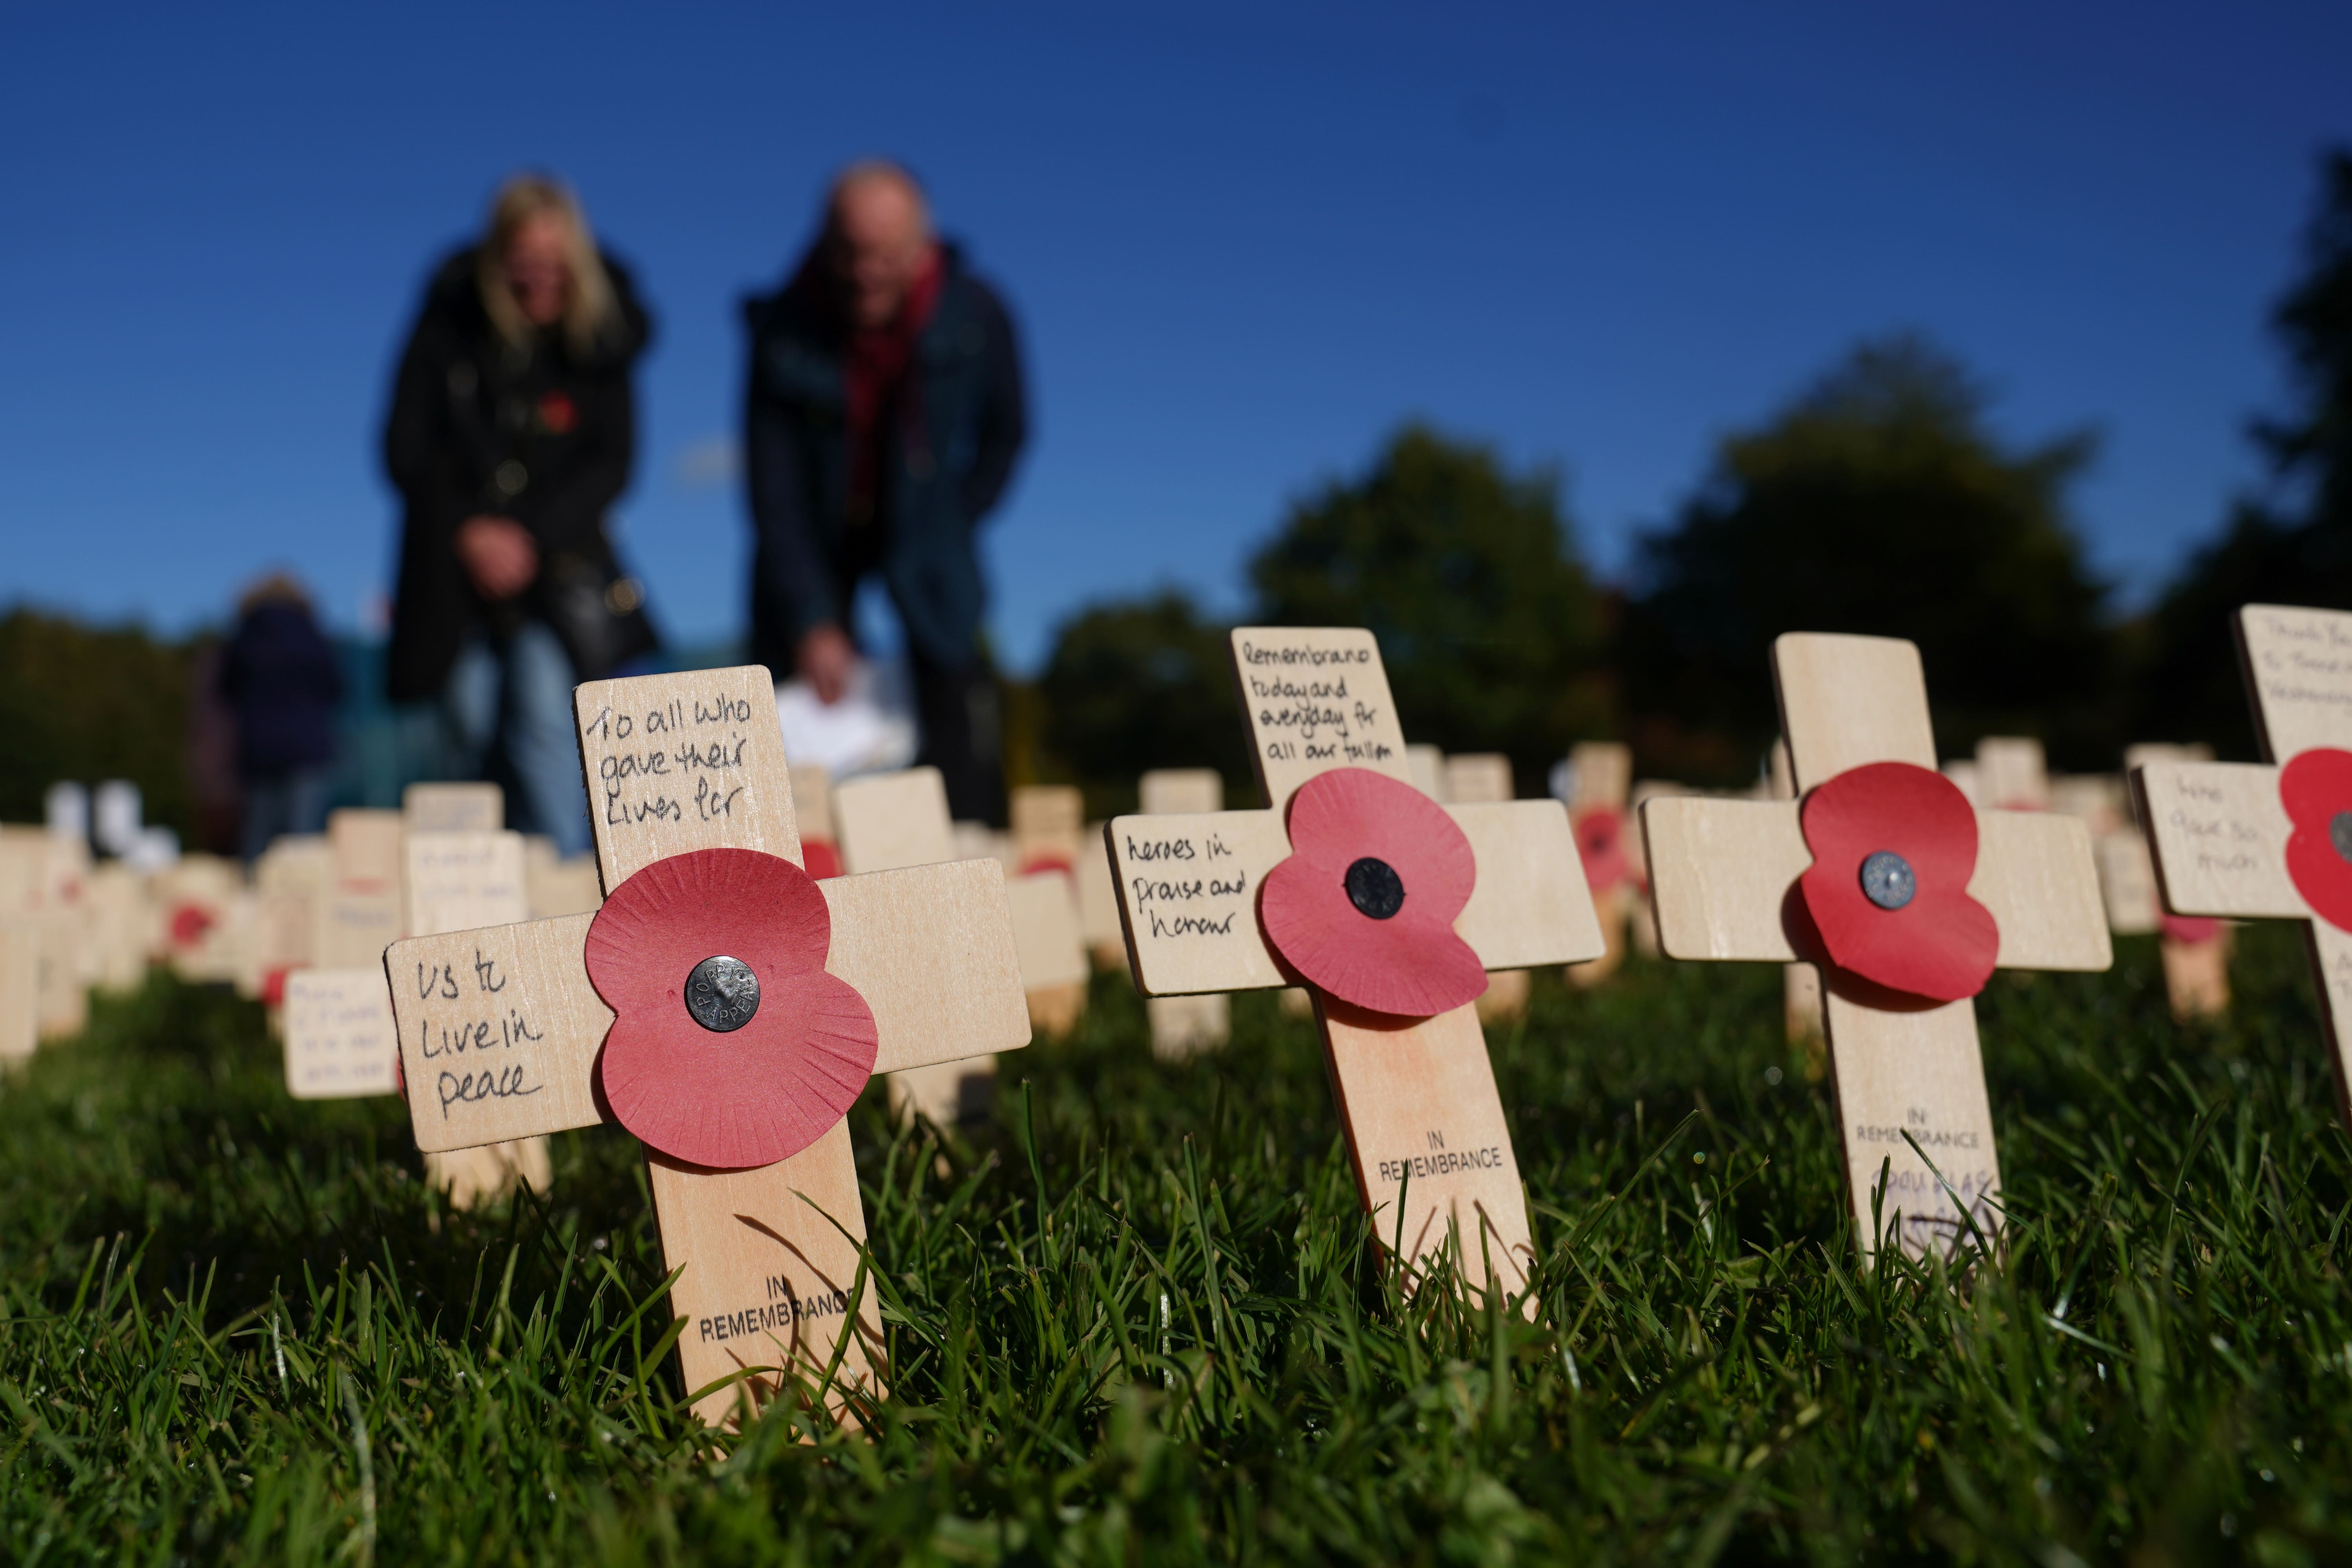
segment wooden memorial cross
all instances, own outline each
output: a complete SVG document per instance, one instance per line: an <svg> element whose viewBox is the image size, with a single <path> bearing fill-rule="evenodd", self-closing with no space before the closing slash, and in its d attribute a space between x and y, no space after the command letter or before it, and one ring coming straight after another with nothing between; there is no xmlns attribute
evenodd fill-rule
<svg viewBox="0 0 2352 1568"><path fill-rule="evenodd" d="M1412 743L1406 747L1407 776L1416 788L1443 805L1446 797L1446 759L1442 750L1433 744Z"/></svg>
<svg viewBox="0 0 2352 1568"><path fill-rule="evenodd" d="M869 1076L1022 1047L1029 1034L1000 866L986 860L814 880L805 876L770 673L744 668L586 683L574 689L575 712L605 900L598 912L399 942L385 953L418 1145L437 1152L618 1121L644 1140L675 1314L684 1321L678 1352L698 1415L714 1426L784 1387L784 1368L816 1379L840 1352L831 1408L881 1387L878 1311L869 1290L847 1324L866 1225L845 1113Z"/></svg>
<svg viewBox="0 0 2352 1568"><path fill-rule="evenodd" d="M282 1008L288 974L314 964L318 921L322 900L336 876L331 842L322 835L281 836L271 841L253 865L251 874L257 910L250 959L259 976L261 999L274 1014Z"/></svg>
<svg viewBox="0 0 2352 1568"><path fill-rule="evenodd" d="M822 879L842 874L843 869L832 810L832 782L829 771L821 764L806 763L789 764L796 824L801 837L804 868L813 879Z"/></svg>
<svg viewBox="0 0 2352 1568"><path fill-rule="evenodd" d="M1516 798L1516 786L1510 758L1499 752L1446 754L1442 758L1441 790L1434 797L1442 804L1498 802Z"/></svg>
<svg viewBox="0 0 2352 1568"><path fill-rule="evenodd" d="M89 868L87 841L55 833L48 826L0 826L0 917L17 923L19 933L12 942L29 942L33 953L34 992L38 1037L46 1042L79 1034L88 1022L85 963L90 956L91 924L86 893ZM11 961L11 970L22 967L22 958Z"/></svg>
<svg viewBox="0 0 2352 1568"><path fill-rule="evenodd" d="M2352 613L2250 604L2240 610L2234 623L2263 764L2149 761L2131 771L2135 797L2154 858L2164 905L2172 915L2240 920L2280 919L2304 921L2344 1118L2352 1121Z"/></svg>
<svg viewBox="0 0 2352 1568"><path fill-rule="evenodd" d="M1029 963L1024 963L1033 1029L1056 1038L1074 1028L1086 1009L1089 967L1084 956L1084 928L1076 867L1086 843L1083 794L1072 785L1032 785L1014 788L1008 802L1013 858L1016 939L1033 923L1055 928L1052 944L1063 979L1042 982L1029 976ZM1038 914L1024 916L1024 904L1032 900L1040 906ZM1072 940L1063 938L1059 930L1066 921ZM1058 879L1063 887L1057 897L1051 879Z"/></svg>
<svg viewBox="0 0 2352 1568"><path fill-rule="evenodd" d="M2224 1014L2229 1005L2230 929L2220 921L2173 915L2161 910L2151 853L2146 838L2128 814L2128 775L2132 768L2149 761L2211 761L2210 748L2138 745L2126 748L2122 775L2051 775L2042 742L2031 737L1987 737L1979 740L1969 778L1979 805L2010 811L2056 811L2083 820L2091 837L2110 931L2114 935L2156 933L2170 1011L2179 1022ZM1948 776L1966 764L1947 764Z"/></svg>
<svg viewBox="0 0 2352 1568"><path fill-rule="evenodd" d="M405 814L363 810L337 814L324 877L315 863L320 850L300 840L283 840L286 872L302 880L283 896L313 911L313 943L307 959L280 975L286 1076L289 1095L303 1100L356 1098L402 1092L397 1040L383 960L383 949L401 935L431 935L526 919L525 850L521 835L502 829L502 797L495 785L411 785ZM424 1151L425 1177L459 1210L494 1200L522 1181L545 1193L552 1177L545 1138L525 1138L461 1151ZM415 829L419 820L488 825L455 829Z"/></svg>
<svg viewBox="0 0 2352 1568"><path fill-rule="evenodd" d="M833 795L832 811L843 869L856 875L982 857L958 856L942 774L934 767L920 767L865 775L844 782ZM992 1056L937 1062L889 1074L885 1082L891 1117L901 1121L920 1115L943 1129L984 1118L992 1108L996 1064Z"/></svg>
<svg viewBox="0 0 2352 1568"><path fill-rule="evenodd" d="M2137 817L2139 805L2131 795L2131 774L2147 763L2210 763L2212 748L2202 744L2137 743L2125 748L2123 776L2116 781L2121 800L2110 814L2115 820L2111 832L2094 831L2112 929L2119 934L2155 931L2171 1012L2181 1022L2226 1015L2231 1002L2230 964L2233 945L2233 926L2218 919L2176 914L2164 910L2150 842Z"/></svg>
<svg viewBox="0 0 2352 1568"><path fill-rule="evenodd" d="M403 934L404 913L401 900L405 822L401 812L371 808L347 808L331 813L327 828L334 863L334 880L320 906L313 961L321 969L380 967L385 946Z"/></svg>
<svg viewBox="0 0 2352 1568"><path fill-rule="evenodd" d="M1656 941L1655 921L1651 911L1647 866L1643 837L1638 827L1640 808L1648 799L1699 793L1690 786L1670 781L1640 779L1632 784L1617 844L1624 861L1628 911L1624 934L1633 951L1651 960L1661 956Z"/></svg>
<svg viewBox="0 0 2352 1568"><path fill-rule="evenodd" d="M1444 805L1510 802L1517 795L1510 758L1501 753L1458 753L1441 757L1438 793L1432 796ZM1530 970L1503 970L1489 974L1487 989L1476 1001L1477 1015L1481 1024L1493 1025L1517 1019L1525 1014L1531 989Z"/></svg>
<svg viewBox="0 0 2352 1568"><path fill-rule="evenodd" d="M535 835L525 837L525 883L530 920L544 919L576 913L593 913L602 903L602 888L593 853L564 859L558 857L552 839Z"/></svg>
<svg viewBox="0 0 2352 1568"><path fill-rule="evenodd" d="M2030 737L1988 736L1979 740L1974 755L1976 804L1987 808L2017 811L2043 811L2051 808L2052 795L2045 753L2040 741Z"/></svg>
<svg viewBox="0 0 2352 1568"><path fill-rule="evenodd" d="M1634 830L1627 816L1632 778L1632 749L1619 742L1591 742L1574 744L1569 759L1573 783L1568 811L1606 946L1601 958L1568 971L1570 983L1588 987L1606 980L1622 962L1626 944L1626 927L1633 907L1634 861L1624 843Z"/></svg>
<svg viewBox="0 0 2352 1568"><path fill-rule="evenodd" d="M427 782L409 784L404 791L402 811L404 831L408 834L442 832L496 831L505 829L503 791L498 784L487 782Z"/></svg>
<svg viewBox="0 0 2352 1568"><path fill-rule="evenodd" d="M1805 1075L1808 1082L1819 1082L1827 1071L1826 1049L1823 1044L1824 1013L1818 966L1811 962L1798 961L1783 964L1783 1012L1786 1038L1805 1047ZM1793 803L1798 795L1786 738L1776 736L1756 798ZM1654 931L1657 923L1654 886L1653 881L1649 916ZM1647 835L1643 832L1644 863L1647 857Z"/></svg>
<svg viewBox="0 0 2352 1568"><path fill-rule="evenodd" d="M241 871L235 863L211 855L186 854L155 874L151 885L160 908L159 948L175 973L193 982L228 980L234 976L236 957L234 947L236 905L244 890Z"/></svg>
<svg viewBox="0 0 2352 1568"><path fill-rule="evenodd" d="M1119 921L1118 900L1107 858L1097 850L1102 841L1103 822L1097 820L1084 824L1082 839L1085 849L1078 855L1074 870L1076 885L1080 934L1090 963L1097 968L1124 970L1126 966L1125 942Z"/></svg>
<svg viewBox="0 0 2352 1568"><path fill-rule="evenodd" d="M1214 992L1187 995L1146 997L1145 1005L1153 1054L1160 1061L1181 1061L1228 1044L1231 1035L1231 1003L1227 993ZM1139 778L1139 812L1145 816L1216 813L1223 809L1223 778L1213 769L1150 769ZM1118 946L1118 962L1124 966L1126 952L1115 879L1108 856L1097 853L1082 858L1099 870L1103 892L1108 900L1111 932ZM1095 826L1094 844L1104 844L1101 824Z"/></svg>
<svg viewBox="0 0 2352 1568"><path fill-rule="evenodd" d="M1772 662L1798 799L1788 803L1668 796L1647 801L1642 815L1662 949L1678 960L1814 961L1821 969L1828 1046L1853 1212L1865 1248L1874 1248L1872 1195L1888 1167L1882 1218L1909 1251L1952 1247L1974 1226L1990 1238L1999 1228L1999 1170L1971 999L1994 967L2103 971L2112 957L2087 833L2080 821L2053 815L1975 810L1937 767L1924 676L1915 644L1876 637L1790 633L1775 640Z"/></svg>
<svg viewBox="0 0 2352 1568"><path fill-rule="evenodd" d="M958 854L957 825L950 822L942 776L936 768L921 767L846 780L836 791L835 809L844 865L851 874L898 869L961 859L992 859L1005 870L1004 890L1033 1035L1052 1035L1066 1028L1072 1019L1071 985L1083 989L1087 968L1069 878L1056 871L1017 875L1002 856ZM950 1060L889 1075L887 1088L893 1115L922 1114L942 1127L986 1116L992 1102L996 1064L993 1057Z"/></svg>
<svg viewBox="0 0 2352 1568"><path fill-rule="evenodd" d="M1373 636L1362 629L1238 627L1230 636L1265 810L1115 817L1107 829L1136 982L1148 997L1308 984L1360 1190L1381 1242L1417 1267L1458 1232L1465 1278L1524 1294L1534 1253L1522 1186L1475 1005L1487 970L1566 963L1597 956L1602 947L1561 805L1546 799L1441 806L1412 784L1404 743Z"/></svg>
<svg viewBox="0 0 2352 1568"><path fill-rule="evenodd" d="M403 935L422 937L523 921L530 918L525 847L520 834L504 829L502 795L435 794L425 815L415 811L417 786L411 786L406 805L410 830L403 835ZM453 1206L465 1209L507 1194L520 1179L542 1194L551 1185L551 1163L545 1135L497 1142L464 1150L424 1152L426 1180L447 1193ZM458 821L489 825L437 830L414 828L417 821ZM459 786L496 792L496 785ZM384 967L380 957L371 978Z"/></svg>

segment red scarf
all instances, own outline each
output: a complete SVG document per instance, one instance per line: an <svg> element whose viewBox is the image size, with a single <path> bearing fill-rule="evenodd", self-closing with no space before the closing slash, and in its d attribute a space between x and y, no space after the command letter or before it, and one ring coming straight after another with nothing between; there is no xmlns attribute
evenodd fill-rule
<svg viewBox="0 0 2352 1568"><path fill-rule="evenodd" d="M851 330L845 357L845 419L848 521L854 527L872 520L879 496L887 442L878 427L887 412L893 412L901 429L915 426L919 415L918 394L908 374L919 339L935 310L943 279L943 265L936 248L929 264L910 288L895 320L880 328Z"/></svg>

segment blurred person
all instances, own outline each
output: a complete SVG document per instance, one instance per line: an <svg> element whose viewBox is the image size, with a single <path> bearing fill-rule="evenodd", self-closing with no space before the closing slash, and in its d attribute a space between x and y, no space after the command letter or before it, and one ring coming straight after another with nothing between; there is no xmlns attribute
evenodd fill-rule
<svg viewBox="0 0 2352 1568"><path fill-rule="evenodd" d="M447 257L436 270L400 364L383 443L387 468L406 505L389 662L391 700L441 702L461 774L508 783L512 825L550 835L565 856L587 852L592 842L570 704L572 685L611 674L657 647L638 583L622 573L606 531L606 512L629 482L635 423L630 373L652 330L625 269L601 252L572 193L550 178L527 174L509 181L496 196L483 239Z"/></svg>
<svg viewBox="0 0 2352 1568"><path fill-rule="evenodd" d="M242 859L252 862L279 836L323 832L335 750L334 712L344 689L334 649L319 626L308 595L290 575L273 573L252 584L240 598L236 626L220 652L214 685L233 720L236 772L242 805L237 846Z"/></svg>
<svg viewBox="0 0 2352 1568"><path fill-rule="evenodd" d="M976 528L1003 497L1027 430L1023 374L1013 328L1000 298L968 268L957 247L935 237L923 191L910 174L892 163L862 162L842 172L828 192L818 234L782 289L746 303L751 345L744 429L745 465L755 532L751 615L752 657L780 675L798 675L826 704L839 700L856 658L850 614L860 579L876 572L891 595L905 632L920 734L919 762L940 768L955 817L1003 823L1004 804L995 680L980 642L985 592L975 546Z"/></svg>

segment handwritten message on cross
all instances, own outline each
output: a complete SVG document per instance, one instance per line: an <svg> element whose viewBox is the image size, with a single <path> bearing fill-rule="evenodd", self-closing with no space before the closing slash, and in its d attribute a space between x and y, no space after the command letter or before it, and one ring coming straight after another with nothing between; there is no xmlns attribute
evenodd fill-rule
<svg viewBox="0 0 2352 1568"><path fill-rule="evenodd" d="M681 1274L670 1290L686 1382L702 1418L714 1425L784 1387L785 1368L814 1379L840 1354L830 1409L882 1385L878 1315L870 1294L852 1307L865 1216L845 1113L871 1076L1025 1046L1030 1034L1000 867L992 861L957 862L815 881L804 870L770 674L745 668L587 683L574 689L575 712L606 901L597 912L395 942L385 954L417 1142L426 1151L456 1149L617 1121L644 1141L666 1262Z"/></svg>
<svg viewBox="0 0 2352 1568"><path fill-rule="evenodd" d="M392 877L341 877L337 887L359 889L330 895L320 913L328 921L323 946L341 960L340 967L298 967L283 975L285 1067L289 1092L298 1099L353 1098L400 1093L396 1034L382 952L395 934L434 934L526 919L522 836L497 827L503 812L494 786L453 786L440 800L468 803L464 819L487 826L447 830L399 831L352 852L341 867L393 871ZM520 1180L544 1194L551 1183L546 1140L532 1138L451 1152L424 1152L425 1178L461 1210L498 1198ZM363 814L363 838L382 832L383 814ZM352 911L350 921L335 919L340 906ZM388 883L389 894L370 889Z"/></svg>
<svg viewBox="0 0 2352 1568"><path fill-rule="evenodd" d="M1603 949L1563 807L1552 800L1439 805L1411 783L1404 742L1373 636L1365 630L1242 627L1231 638L1265 810L1114 817L1106 829L1136 983L1147 997L1305 985L1312 995L1361 1198L1382 1241L1416 1266L1458 1234L1468 1280L1523 1293L1534 1255L1522 1186L1475 1005L1488 971L1587 961Z"/></svg>
<svg viewBox="0 0 2352 1568"><path fill-rule="evenodd" d="M1853 1213L1866 1248L1876 1245L1872 1196L1885 1171L1882 1220L1911 1251L1954 1246L1972 1223L1989 1238L1998 1232L2000 1174L1972 1000L1993 969L2105 970L2112 956L2088 836L2080 820L2053 815L1975 810L1937 767L1924 673L1913 643L1874 637L1790 633L1775 640L1772 663L1798 799L1784 802L1673 796L1646 801L1642 816L1662 949L1678 960L1811 961L1821 969L1826 1034Z"/></svg>
<svg viewBox="0 0 2352 1568"><path fill-rule="evenodd" d="M2240 609L2235 626L2264 763L2250 764L2180 761L2143 763L2131 776L2167 910L2176 916L2304 921L2344 1116L2352 1125L2352 1064L2347 1064L2347 1022L2352 1022L2352 613L2251 604Z"/></svg>

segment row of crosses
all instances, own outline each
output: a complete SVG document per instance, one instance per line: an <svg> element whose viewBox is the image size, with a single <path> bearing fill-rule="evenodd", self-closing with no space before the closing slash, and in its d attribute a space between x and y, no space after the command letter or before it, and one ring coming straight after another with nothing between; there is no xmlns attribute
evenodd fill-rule
<svg viewBox="0 0 2352 1568"><path fill-rule="evenodd" d="M1605 946L1567 816L1551 801L1414 810L1372 776L1403 780L1404 746L1374 640L1364 631L1248 627L1231 637L1265 809L1191 816L1116 818L1107 829L1138 985L1148 996L1305 984L1312 999L1362 1202L1381 1239L1411 1269L1452 1245L1469 1280L1524 1293L1535 1255L1515 1154L1474 1005L1480 980L1465 974L1450 1007L1414 1012L1366 968L1405 960L1384 931L1421 898L1443 900L1444 931L1481 969L1589 962ZM1915 646L1889 638L1790 635L1773 650L1783 719L1805 804L1662 796L1643 803L1647 870L1664 951L1678 959L1815 960L1832 976L1825 1005L1853 1211L1866 1243L1881 1236L1872 1210L1914 1250L1999 1231L1999 1173L1971 999L1993 967L2104 970L2112 959L2087 832L2074 818L1973 810L1937 772L1924 677ZM1310 921L1288 906L1279 879L1310 868L1337 889ZM1458 839L1468 847L1475 878L1458 900L1444 849ZM1824 921L1808 918L1807 878L1822 885ZM1973 949L1955 966L1933 950L1954 940ZM1402 855L1415 860L1417 876L1381 863Z"/></svg>
<svg viewBox="0 0 2352 1568"><path fill-rule="evenodd" d="M974 858L813 880L806 873L767 671L751 668L582 684L574 705L605 902L598 912L412 939L384 953L417 1145L436 1152L619 1121L645 1141L687 1385L714 1426L830 1366L836 1412L884 1386L878 1313L854 1292L866 1229L845 1113L872 1076L982 1058L1027 1044L1031 1028L1000 865ZM1310 997L1361 1200L1379 1241L1416 1280L1444 1268L1528 1305L1537 1252L1507 1121L1475 1008L1491 973L1591 962L1606 948L1568 813L1553 800L1439 805L1416 788L1375 639L1361 629L1241 627L1230 642L1264 805L1117 817L1103 828L1134 981L1148 998L1302 986ZM1913 644L1875 637L1790 634L1772 651L1795 799L1755 802L1664 795L1640 809L1656 934L1671 958L1817 963L1853 1215L1864 1242L1922 1251L2000 1234L2000 1177L1972 1002L1993 969L2104 970L2112 960L2088 834L2072 816L1973 809L1936 770L1924 673ZM2352 756L2320 746L2352 728L2352 616L2251 609L2245 626L2274 768L2148 766L2139 777L2168 905L2179 913L2310 918L2331 1005L2351 994L2352 865Z"/></svg>

